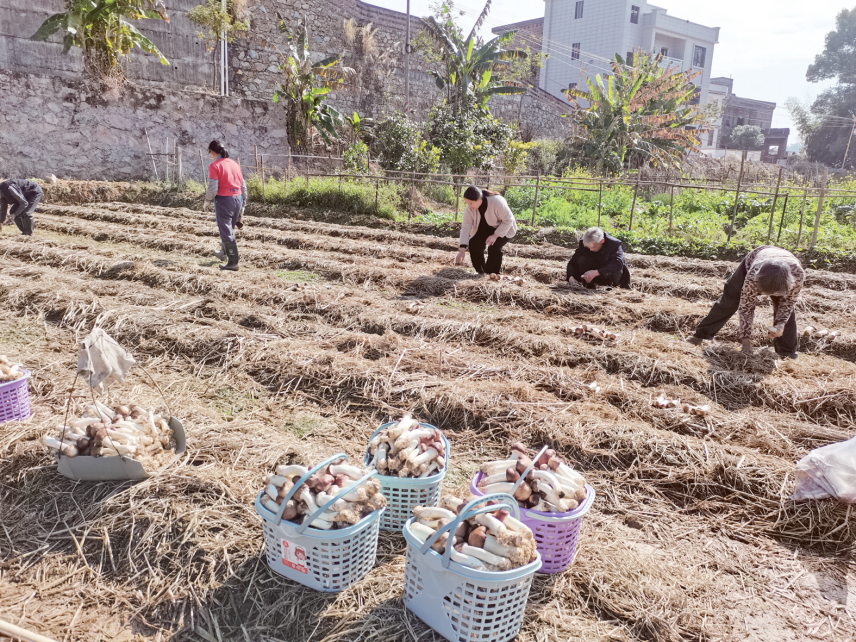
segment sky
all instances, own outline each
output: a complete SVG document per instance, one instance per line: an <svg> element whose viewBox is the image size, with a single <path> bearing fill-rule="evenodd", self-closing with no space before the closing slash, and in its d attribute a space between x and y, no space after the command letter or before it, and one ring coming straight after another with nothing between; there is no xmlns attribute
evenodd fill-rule
<svg viewBox="0 0 856 642"><path fill-rule="evenodd" d="M668 10L669 15L711 27L720 27L720 42L714 49L712 77L722 76L734 78L734 93L739 96L778 103L773 118L773 127L791 127L791 142L799 139L784 103L790 96L803 101L812 99L833 82L811 83L806 81L806 68L823 49L825 34L835 29L835 17L843 8L851 8L856 0L812 0L808 6L804 0L719 0L709 3L696 0L660 0L654 4ZM491 37L490 29L495 26L544 16L544 2L537 0L494 0L483 36ZM455 6L467 13L460 19L469 27L484 4L478 0L456 0ZM403 12L406 7L406 0L366 0L370 3ZM431 0L411 0L411 12L415 15L429 15Z"/></svg>

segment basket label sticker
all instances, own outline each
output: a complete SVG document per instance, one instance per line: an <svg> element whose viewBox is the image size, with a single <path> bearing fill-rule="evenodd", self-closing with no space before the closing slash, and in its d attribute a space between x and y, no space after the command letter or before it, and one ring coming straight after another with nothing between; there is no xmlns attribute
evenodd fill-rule
<svg viewBox="0 0 856 642"><path fill-rule="evenodd" d="M283 539L282 542L282 563L286 566L304 574L308 574L308 569L306 565L306 552L304 548L293 544Z"/></svg>

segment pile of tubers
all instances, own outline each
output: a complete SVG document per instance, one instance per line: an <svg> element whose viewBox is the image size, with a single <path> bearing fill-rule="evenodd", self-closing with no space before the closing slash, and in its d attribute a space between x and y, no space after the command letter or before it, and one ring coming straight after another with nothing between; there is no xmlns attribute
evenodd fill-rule
<svg viewBox="0 0 856 642"><path fill-rule="evenodd" d="M521 277L513 277L506 275L493 274L489 274L489 279L497 281L510 281L516 285L521 286L525 285L525 280Z"/></svg>
<svg viewBox="0 0 856 642"><path fill-rule="evenodd" d="M325 530L345 528L356 524L373 512L386 506L388 501L381 493L381 484L375 477L359 484L355 483L371 471L352 465L340 460L314 472L293 494L286 504L282 518L295 523L303 523L309 516L346 488L346 493L324 512L316 515L309 525L314 528ZM274 474L266 474L263 478L265 489L261 499L262 506L273 513L277 514L287 495L301 478L310 471L302 465L278 465Z"/></svg>
<svg viewBox="0 0 856 642"><path fill-rule="evenodd" d="M596 338L607 340L616 340L620 335L592 325L582 324L583 325L567 328L565 328L565 332L569 334L580 335L587 335Z"/></svg>
<svg viewBox="0 0 856 642"><path fill-rule="evenodd" d="M10 360L4 355L0 355L0 382L4 383L17 380L23 378L24 374L21 370L20 364L12 364Z"/></svg>
<svg viewBox="0 0 856 642"><path fill-rule="evenodd" d="M686 402L682 403L679 399L667 399L664 394L660 394L653 402L654 406L661 409L674 408L681 408L683 412L694 415L703 417L709 414L711 410L710 406L706 404L699 406L695 406Z"/></svg>
<svg viewBox="0 0 856 642"><path fill-rule="evenodd" d="M127 456L149 464L156 463L160 456L171 452L169 445L173 432L168 423L168 416L146 410L137 405L118 405L111 409L100 401L87 405L85 416L69 421L68 425L59 427L58 437L44 436L41 442L52 451L71 457L80 456Z"/></svg>
<svg viewBox="0 0 856 642"><path fill-rule="evenodd" d="M542 512L563 513L576 509L586 496L585 479L576 471L557 457L555 450L547 449L539 457L530 471L515 490L514 485L532 464L532 459L524 444L518 442L512 446L512 453L509 459L490 462L481 466L480 471L483 476L477 486L484 494L506 493L514 496L520 507L531 509Z"/></svg>
<svg viewBox="0 0 856 642"><path fill-rule="evenodd" d="M831 340L839 336L841 334L838 330L819 329L810 325L808 325L803 328L802 335L808 337Z"/></svg>
<svg viewBox="0 0 856 642"><path fill-rule="evenodd" d="M474 569L488 571L508 571L528 564L536 559L537 551L533 533L527 526L511 516L507 510L500 507L494 512L478 514L462 521L453 533L445 532L430 548L440 554L444 553L450 534L453 538L451 557L452 561ZM442 500L443 507L416 507L412 509L416 518L409 526L410 532L420 541L424 543L438 530L452 521L467 502L456 497L449 497Z"/></svg>
<svg viewBox="0 0 856 642"><path fill-rule="evenodd" d="M435 428L422 428L419 423L408 414L395 424L378 432L371 440L369 446L370 461L369 467L377 470L381 475L405 478L425 478L443 471L446 466L444 440L441 431Z"/></svg>

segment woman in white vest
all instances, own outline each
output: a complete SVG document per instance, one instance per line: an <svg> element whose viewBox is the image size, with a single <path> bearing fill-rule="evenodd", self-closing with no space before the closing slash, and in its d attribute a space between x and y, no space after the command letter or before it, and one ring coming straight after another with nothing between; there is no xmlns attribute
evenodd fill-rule
<svg viewBox="0 0 856 642"><path fill-rule="evenodd" d="M499 274L502 266L503 248L510 238L516 234L517 227L515 218L504 197L497 193L473 186L469 186L464 193L464 199L467 205L463 217L459 241L460 249L455 260L455 265L462 265L469 249L472 265L478 274ZM486 262L484 253L486 248L488 256Z"/></svg>

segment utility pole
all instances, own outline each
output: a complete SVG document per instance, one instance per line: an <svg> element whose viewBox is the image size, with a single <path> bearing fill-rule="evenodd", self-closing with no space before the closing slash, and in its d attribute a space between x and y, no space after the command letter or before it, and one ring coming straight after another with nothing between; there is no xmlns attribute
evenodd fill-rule
<svg viewBox="0 0 856 642"><path fill-rule="evenodd" d="M220 96L226 96L229 94L228 87L228 53L227 32L225 28L221 31L220 38ZM221 9L224 14L227 10L227 0L221 0Z"/></svg>
<svg viewBox="0 0 856 642"><path fill-rule="evenodd" d="M409 62L409 58L411 49L410 40L410 24L411 20L410 9L410 0L407 0L406 7L406 31L405 54L405 101L404 110L406 114L409 107L410 86L409 79L409 71L410 67Z"/></svg>
<svg viewBox="0 0 856 642"><path fill-rule="evenodd" d="M854 123L853 127L851 128L851 132L846 148L844 157L841 168L844 169L845 167L850 145L853 137L856 132L856 114L854 114L852 110L848 110L852 117L853 117Z"/></svg>

